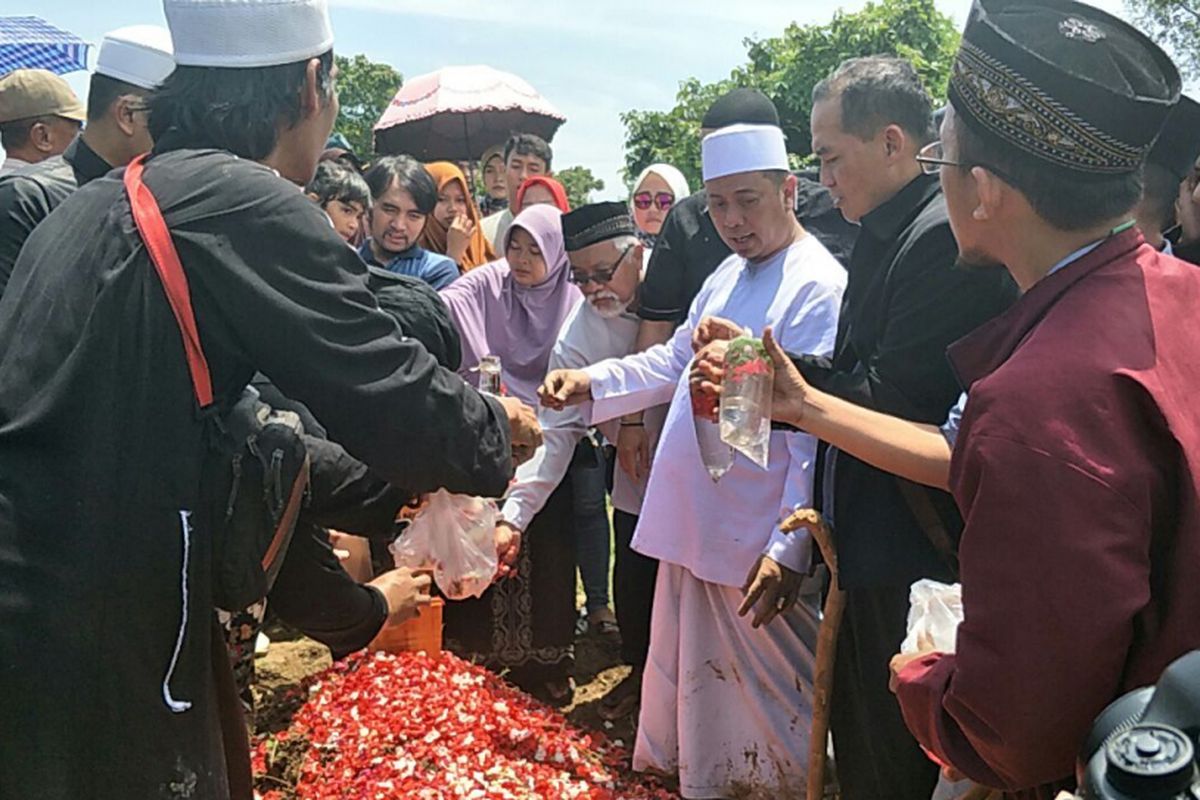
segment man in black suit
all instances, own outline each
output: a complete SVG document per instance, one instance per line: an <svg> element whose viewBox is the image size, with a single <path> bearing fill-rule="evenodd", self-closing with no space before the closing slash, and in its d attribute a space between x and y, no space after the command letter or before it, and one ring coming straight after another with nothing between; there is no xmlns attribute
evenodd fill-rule
<svg viewBox="0 0 1200 800"><path fill-rule="evenodd" d="M1002 271L970 271L956 266L958 253L937 178L923 174L916 154L935 138L930 100L911 64L893 57L850 59L813 89L812 148L821 161L821 179L847 220L861 224L852 256L833 358L800 357L802 372L816 387L852 402L908 419L941 424L961 392L945 355L947 346L1008 306L1016 297L1016 288ZM834 449L823 447L816 494L835 529L841 584L847 591L847 609L839 639L831 722L842 795L847 800L928 800L938 772L908 732L888 686L888 662L905 634L909 586L920 578L954 579L953 544L962 525L949 494L904 482Z"/></svg>

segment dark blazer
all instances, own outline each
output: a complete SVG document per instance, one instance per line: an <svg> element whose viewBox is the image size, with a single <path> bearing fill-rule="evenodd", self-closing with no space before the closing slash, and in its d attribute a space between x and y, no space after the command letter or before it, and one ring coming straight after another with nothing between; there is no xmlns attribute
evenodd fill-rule
<svg viewBox="0 0 1200 800"><path fill-rule="evenodd" d="M817 388L866 407L920 422L941 424L962 391L945 356L948 346L1009 306L1017 297L1016 288L1004 270L970 271L956 266L958 252L936 177L921 175L864 218L851 260L833 359L804 356L797 360L806 378ZM912 512L894 477L841 452L835 455L833 501L832 515L837 537L841 584L847 588L907 584L921 577L949 578L949 569ZM950 534L956 539L962 524L951 497L945 493L924 488ZM824 446L817 472L817 499L824 497L823 477L830 452Z"/></svg>

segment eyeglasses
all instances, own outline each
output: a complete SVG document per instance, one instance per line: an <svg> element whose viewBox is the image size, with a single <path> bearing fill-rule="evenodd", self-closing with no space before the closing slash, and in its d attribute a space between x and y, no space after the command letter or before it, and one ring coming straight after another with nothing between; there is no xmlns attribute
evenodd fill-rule
<svg viewBox="0 0 1200 800"><path fill-rule="evenodd" d="M589 283L595 283L599 285L606 285L611 281L629 252L633 249L634 245L629 244L609 269L593 271L590 275L572 270L568 278L571 283L581 287L585 286Z"/></svg>
<svg viewBox="0 0 1200 800"><path fill-rule="evenodd" d="M968 169L975 167L980 167L993 173L1007 182L1012 183L1008 175L999 169L982 162L973 162L969 163L950 160L945 158L943 142L939 140L930 143L922 148L914 158L921 166L923 173L927 175L939 175L943 166L947 166Z"/></svg>
<svg viewBox="0 0 1200 800"><path fill-rule="evenodd" d="M634 195L633 201L636 208L640 210L646 210L650 208L652 204L657 205L660 210L665 211L671 208L675 200L674 195L668 192L660 192L652 195L650 192L640 192Z"/></svg>

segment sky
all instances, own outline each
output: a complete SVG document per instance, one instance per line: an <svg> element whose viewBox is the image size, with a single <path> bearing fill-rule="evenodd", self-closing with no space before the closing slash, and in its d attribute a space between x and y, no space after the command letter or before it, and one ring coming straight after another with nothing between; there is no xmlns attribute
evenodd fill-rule
<svg viewBox="0 0 1200 800"><path fill-rule="evenodd" d="M693 0L453 0L330 0L336 52L343 55L364 54L373 60L389 63L408 78L449 65L482 63L521 75L568 117L553 141L555 167L586 165L607 185L594 199L623 199L624 128L618 114L629 109L670 109L680 81L693 76L705 82L722 79L745 60L744 38L778 36L789 23L827 23L836 7L855 12L866 0ZM166 24L159 0L4 0L4 14L35 14L96 44L107 30L131 24ZM961 26L970 7L970 0L936 0L938 7ZM1091 0L1100 8L1125 17L1121 0ZM65 76L82 99L86 92L86 73Z"/></svg>

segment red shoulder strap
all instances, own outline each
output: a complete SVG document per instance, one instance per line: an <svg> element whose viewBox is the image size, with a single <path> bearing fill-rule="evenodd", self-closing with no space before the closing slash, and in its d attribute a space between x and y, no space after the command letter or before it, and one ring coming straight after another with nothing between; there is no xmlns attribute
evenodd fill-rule
<svg viewBox="0 0 1200 800"><path fill-rule="evenodd" d="M133 219L159 276L180 330L197 401L202 410L213 404L213 394L211 376L205 355L202 349L194 316L187 279L159 207L153 195L142 181L145 155L141 155L129 164L124 174L124 185L129 196Z"/></svg>

